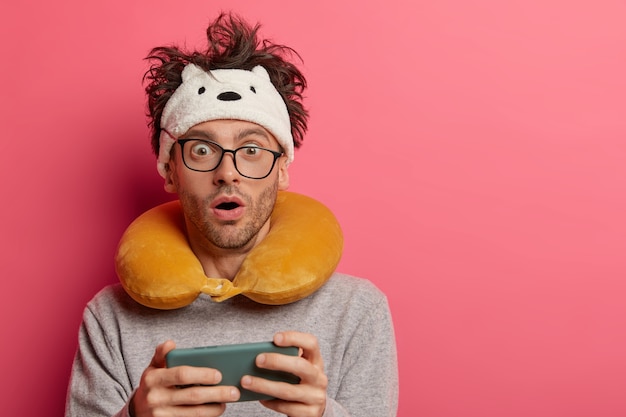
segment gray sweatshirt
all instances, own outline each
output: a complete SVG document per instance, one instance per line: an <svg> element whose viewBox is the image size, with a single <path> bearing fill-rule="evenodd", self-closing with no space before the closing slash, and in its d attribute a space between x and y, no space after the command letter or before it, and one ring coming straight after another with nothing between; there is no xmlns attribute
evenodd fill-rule
<svg viewBox="0 0 626 417"><path fill-rule="evenodd" d="M251 342L270 341L277 331L295 330L316 335L319 341L328 379L326 417L392 417L396 415L398 396L398 380L396 350L393 325L386 297L369 281L335 273L322 288L312 295L295 303L279 306L261 305L240 295L218 304L203 294L189 306L175 310L156 310L142 306L130 298L119 284L106 287L89 302L85 309L67 397L66 417L128 417L128 401L139 384L141 375L150 362L156 346L168 339L174 340L180 348ZM280 416L254 401L228 404L224 416Z"/></svg>

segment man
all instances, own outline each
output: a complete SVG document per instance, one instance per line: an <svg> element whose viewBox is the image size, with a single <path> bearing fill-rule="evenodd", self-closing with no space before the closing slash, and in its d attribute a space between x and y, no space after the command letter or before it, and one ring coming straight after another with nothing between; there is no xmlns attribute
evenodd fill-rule
<svg viewBox="0 0 626 417"><path fill-rule="evenodd" d="M397 366L393 327L386 298L370 282L336 273L317 292L301 300L281 306L262 305L240 295L218 304L204 295L183 309L157 310L138 305L118 284L104 289L86 306L68 393L66 416L279 416L395 416L397 407ZM174 47L155 48L149 57L156 62L147 74L147 92L153 133L152 142L167 191L176 193L181 201L189 243L208 277L234 278L247 254L267 235L277 192L289 186L288 167L306 129L307 113L300 101L307 82L298 69L285 58L292 52L289 48L256 39L258 29L231 15L220 15L207 29L209 45L207 52L187 54ZM300 377L300 384L293 385L247 376L240 381L243 388L272 396L273 400L237 402L240 392L234 387L218 385L222 375L213 368L165 367L165 355L176 347L192 347L263 341L272 340L277 346L297 346L301 355L263 354L256 358L258 367L284 371ZM199 78L221 82L225 79L242 88L217 94L217 101L207 104L207 88L193 84Z"/></svg>

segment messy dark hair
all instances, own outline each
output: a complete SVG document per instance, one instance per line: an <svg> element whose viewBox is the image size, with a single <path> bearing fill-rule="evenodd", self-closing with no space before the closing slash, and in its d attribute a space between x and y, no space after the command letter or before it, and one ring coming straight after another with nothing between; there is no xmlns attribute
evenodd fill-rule
<svg viewBox="0 0 626 417"><path fill-rule="evenodd" d="M292 48L274 43L269 40L259 40L257 35L261 25L251 26L241 18L233 14L222 13L207 27L208 48L204 51L185 52L176 46L163 46L152 49L146 59L153 62L144 76L148 105L149 126L152 132L151 141L153 150L157 156L159 151L160 124L162 113L167 102L174 92L182 83L181 73L187 64L192 63L207 71L218 69L240 69L249 70L258 65L262 65L267 71L273 84L286 104L290 119L292 135L294 139L294 147L300 147L307 129L308 112L302 104L303 92L307 85L305 77L293 63L287 59L293 56L300 57Z"/></svg>

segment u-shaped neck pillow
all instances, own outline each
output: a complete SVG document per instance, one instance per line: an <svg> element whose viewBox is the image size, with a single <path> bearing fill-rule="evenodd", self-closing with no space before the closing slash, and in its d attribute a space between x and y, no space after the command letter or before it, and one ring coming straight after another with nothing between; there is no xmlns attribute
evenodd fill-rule
<svg viewBox="0 0 626 417"><path fill-rule="evenodd" d="M328 208L316 200L297 193L280 191L270 221L270 230L265 238L250 252L233 280L206 277L200 262L191 249L187 239L182 209L178 200L163 204L147 211L132 222L121 238L115 259L116 272L124 288L133 299L146 306L158 309L174 309L183 307L191 303L202 293L210 295L214 301L219 302L240 294L262 304L277 305L290 303L308 296L321 287L333 273L341 257L343 246L343 234L336 218Z"/></svg>

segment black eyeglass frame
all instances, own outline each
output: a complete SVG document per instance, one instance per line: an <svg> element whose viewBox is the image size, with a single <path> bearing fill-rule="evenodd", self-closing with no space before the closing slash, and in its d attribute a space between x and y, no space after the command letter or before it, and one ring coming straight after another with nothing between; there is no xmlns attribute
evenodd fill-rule
<svg viewBox="0 0 626 417"><path fill-rule="evenodd" d="M180 145L181 151L181 155L184 165L190 170L198 172L210 172L216 170L220 165L226 153L231 153L233 156L233 163L235 168L239 174L246 178L253 179L263 179L269 176L272 172L278 158L284 155L284 152L280 152L270 149L262 147L250 145L243 146L235 149L226 149L215 142L193 138L188 138L186 139L177 139L177 141ZM267 174L261 177L252 177L244 174L238 169L237 164L236 152L237 152L243 149L256 149L268 151L273 155L273 162ZM193 141L197 141L206 143L215 146L221 150L221 155L215 167L209 170L203 170L192 168L188 165L185 159L184 144Z"/></svg>

